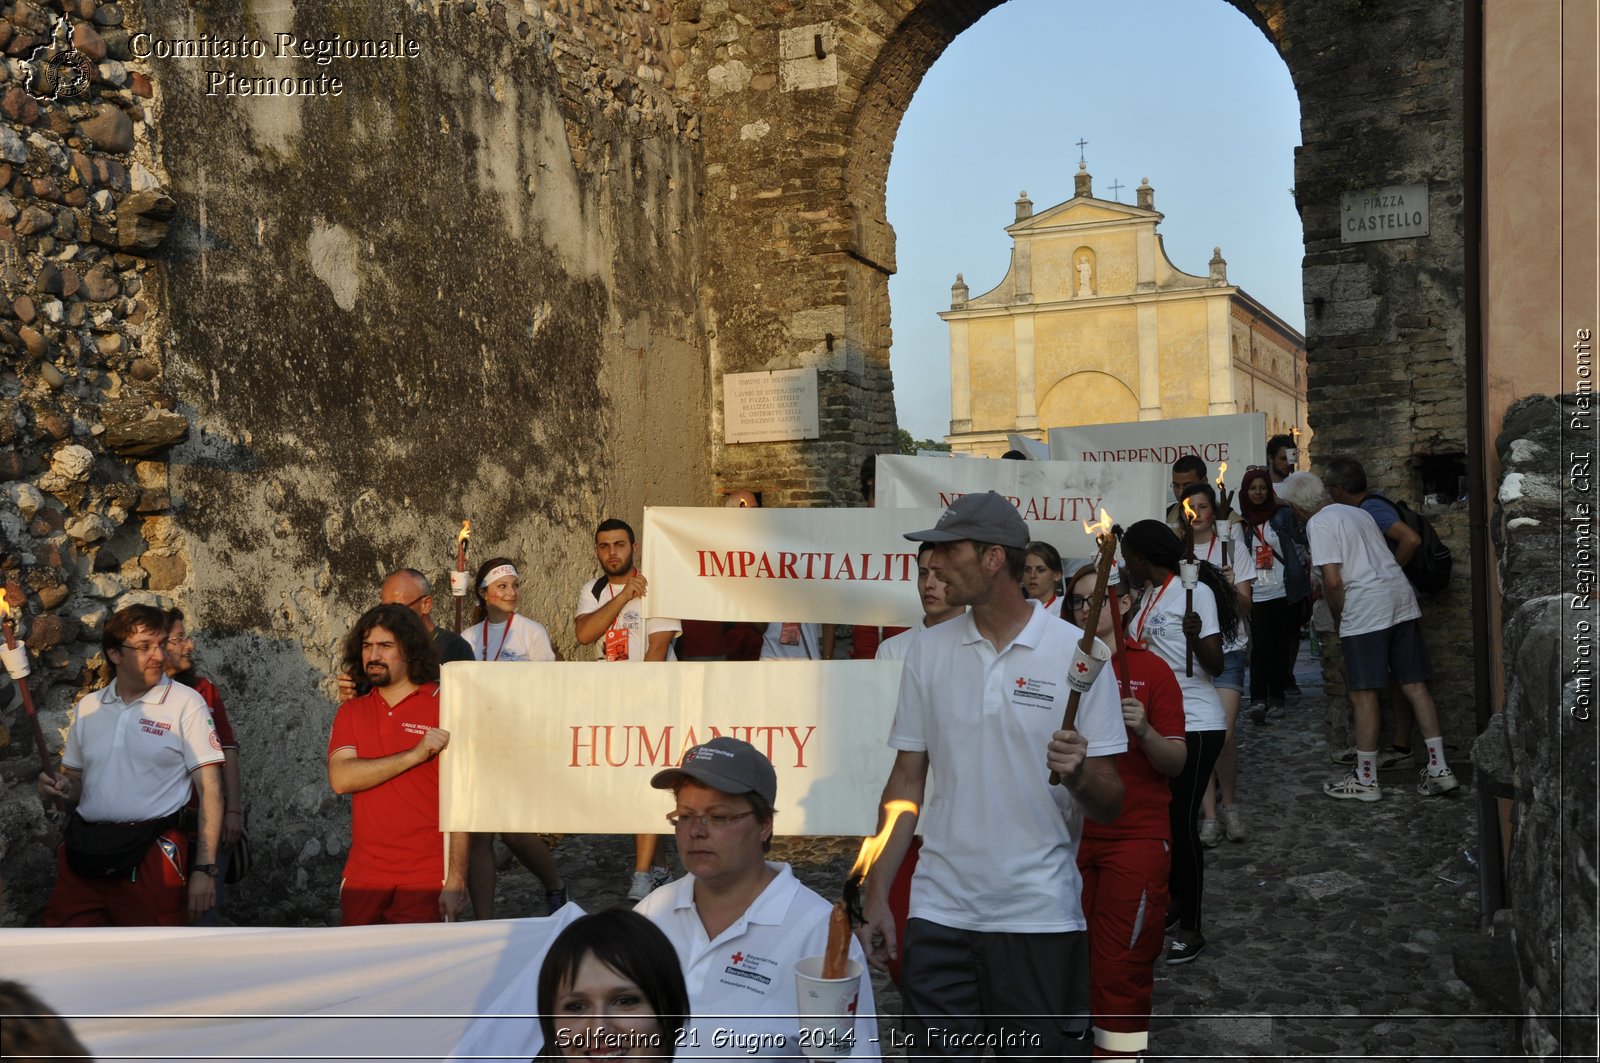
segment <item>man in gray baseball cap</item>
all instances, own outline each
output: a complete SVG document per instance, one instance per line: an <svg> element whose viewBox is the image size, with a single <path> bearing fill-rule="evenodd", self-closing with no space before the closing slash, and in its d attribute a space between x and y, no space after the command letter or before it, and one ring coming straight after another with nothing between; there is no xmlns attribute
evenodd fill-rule
<svg viewBox="0 0 1600 1063"><path fill-rule="evenodd" d="M1065 673L1081 631L1024 597L1021 587L1029 530L1014 504L994 491L957 498L933 528L905 536L932 545L925 565L945 584L947 604L972 607L966 615L928 630L907 653L889 744L897 753L880 802L880 829L893 802L909 802L917 813L900 816L865 885L861 941L875 967L900 957L908 1057L930 1058L955 1041L935 1031L958 1031L960 1044L981 1044L984 1036L1012 1035L1035 1059L1089 1054L1088 949L1076 859L1083 814L1108 822L1119 813L1123 789L1113 759L1128 746L1113 673L1105 668L1079 703L1075 730L1059 730L1069 692ZM920 818L924 838L901 944L887 897ZM1064 789L1048 785L1047 758L1063 779ZM988 809L1008 810L998 821Z"/></svg>

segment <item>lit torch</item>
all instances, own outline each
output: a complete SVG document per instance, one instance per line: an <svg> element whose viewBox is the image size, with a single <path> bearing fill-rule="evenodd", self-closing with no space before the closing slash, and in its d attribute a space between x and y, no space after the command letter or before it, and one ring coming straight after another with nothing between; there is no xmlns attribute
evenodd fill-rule
<svg viewBox="0 0 1600 1063"><path fill-rule="evenodd" d="M455 600L455 627L458 632L462 629L462 617L463 601L467 593L467 581L466 566L471 530L471 519L463 519L462 526L456 537L457 553L455 570L452 574L452 594Z"/></svg>
<svg viewBox="0 0 1600 1063"><path fill-rule="evenodd" d="M1222 512L1226 514L1227 524L1227 534L1222 537L1222 547L1223 567L1231 567L1231 538L1234 527L1239 521L1232 505L1236 492L1231 492L1226 489L1224 479L1228 466L1226 461L1220 463L1217 480L1218 496Z"/></svg>
<svg viewBox="0 0 1600 1063"><path fill-rule="evenodd" d="M1111 571L1114 566L1116 546L1115 528L1108 513L1102 507L1098 523L1082 523L1085 533L1094 536L1099 550L1094 583L1089 604L1089 609L1080 643L1075 649L1067 671L1069 693L1061 726L1062 730L1074 730L1081 695L1090 688L1109 655L1095 637ZM1063 779L1052 770L1049 781L1051 785L1059 785Z"/></svg>
<svg viewBox="0 0 1600 1063"><path fill-rule="evenodd" d="M26 597L20 586L9 582L0 596L0 626L3 630L7 669L16 683L29 720L43 772L55 783L57 778L42 729L38 719L27 680L30 669L27 659L26 647L16 639L16 621Z"/></svg>
<svg viewBox="0 0 1600 1063"><path fill-rule="evenodd" d="M842 891L842 899L833 905L821 977L828 979L846 977L848 965L848 954L852 923L865 922L861 904L861 888L866 876L886 848L900 815L917 814L919 810L916 803L906 800L893 800L884 805L885 824L876 836L863 839L860 850Z"/></svg>
<svg viewBox="0 0 1600 1063"><path fill-rule="evenodd" d="M1184 554L1180 566L1180 577L1185 590L1185 619L1193 610L1193 600L1194 590L1197 585L1199 568L1194 552L1194 540L1193 523L1197 518L1197 514L1186 497L1182 504L1185 525L1183 538ZM1185 657L1186 677L1193 677L1193 652L1186 635L1186 652Z"/></svg>

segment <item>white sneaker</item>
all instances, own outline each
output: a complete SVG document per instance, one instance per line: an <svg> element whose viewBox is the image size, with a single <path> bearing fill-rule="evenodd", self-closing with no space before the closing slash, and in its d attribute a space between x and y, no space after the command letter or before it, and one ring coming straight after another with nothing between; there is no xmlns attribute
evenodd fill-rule
<svg viewBox="0 0 1600 1063"><path fill-rule="evenodd" d="M1227 839L1232 842L1242 842L1247 839L1248 833L1244 825L1238 807L1235 805L1219 804L1219 814Z"/></svg>
<svg viewBox="0 0 1600 1063"><path fill-rule="evenodd" d="M1380 800L1382 792L1377 784L1362 784L1353 773L1340 780L1330 780L1324 784L1323 791L1327 796L1338 799L1370 802Z"/></svg>
<svg viewBox="0 0 1600 1063"><path fill-rule="evenodd" d="M1423 796L1440 795L1456 789L1459 784L1452 771L1448 768L1443 769L1439 775L1430 775L1425 767L1421 772L1417 792Z"/></svg>
<svg viewBox="0 0 1600 1063"><path fill-rule="evenodd" d="M1203 846L1210 848L1215 847L1221 839L1222 829L1218 820L1214 818L1208 819L1202 818L1198 831L1199 839Z"/></svg>
<svg viewBox="0 0 1600 1063"><path fill-rule="evenodd" d="M654 890L651 873L647 871L637 871L632 874L631 886L627 894L627 899L633 901L641 901Z"/></svg>

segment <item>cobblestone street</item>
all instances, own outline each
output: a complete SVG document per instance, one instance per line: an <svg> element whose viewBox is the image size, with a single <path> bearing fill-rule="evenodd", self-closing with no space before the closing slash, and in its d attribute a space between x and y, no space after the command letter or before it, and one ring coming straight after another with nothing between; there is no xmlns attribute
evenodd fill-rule
<svg viewBox="0 0 1600 1063"><path fill-rule="evenodd" d="M1456 974L1451 950L1484 951L1479 929L1477 871L1465 854L1476 847L1473 794L1463 737L1451 737L1448 752L1464 784L1452 795L1424 798L1416 793L1417 768L1381 772L1384 795L1380 803L1338 802L1320 794L1322 781L1342 774L1321 736L1324 705L1316 662L1303 650L1297 677L1304 696L1291 698L1286 714L1262 727L1241 719L1239 800L1250 834L1245 843L1224 842L1207 852L1204 928L1209 945L1196 961L1176 968L1158 964L1150 1059L1383 1057L1392 1059L1497 1058L1519 1052L1512 1016L1474 993ZM622 838L565 838L556 851L578 903L591 912L624 902L632 841ZM779 832L772 858L792 863L803 881L826 896L835 896L857 851L859 839L784 839ZM499 909L507 915L542 914L532 877L519 868L502 876ZM898 992L880 975L874 980L886 1047L901 1013ZM1514 988L1515 973L1507 967L1502 978Z"/></svg>

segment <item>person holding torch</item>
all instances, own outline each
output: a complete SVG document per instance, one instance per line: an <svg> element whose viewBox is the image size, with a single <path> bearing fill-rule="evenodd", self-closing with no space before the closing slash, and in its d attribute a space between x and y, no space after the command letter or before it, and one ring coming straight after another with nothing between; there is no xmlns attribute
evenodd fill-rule
<svg viewBox="0 0 1600 1063"><path fill-rule="evenodd" d="M1236 634L1238 621L1233 593L1219 569L1200 561L1189 571L1180 539L1161 521L1143 520L1128 528L1121 547L1131 582L1146 589L1130 628L1133 643L1145 644L1172 668L1184 696L1187 755L1182 773L1171 781L1170 817L1173 843L1168 929L1174 931L1166 963L1180 964L1192 961L1206 945L1201 929L1203 881L1203 858L1197 823L1202 797L1226 738L1225 712L1211 678L1224 672L1223 640ZM1184 675L1186 658L1194 658L1193 675ZM1193 611L1185 610L1185 590L1192 594Z"/></svg>
<svg viewBox="0 0 1600 1063"><path fill-rule="evenodd" d="M932 529L906 534L911 541L934 543L927 565L946 587L946 602L971 611L925 632L906 657L889 745L897 752L879 807L881 822L900 800L921 806L923 844L913 881L904 942L898 941L888 896L920 815L900 815L864 884L864 923L858 932L872 964L883 970L898 955L910 1056L1024 1055L1037 1058L1089 1054L1089 952L1076 858L1084 816L1108 822L1120 813L1124 789L1113 759L1128 746L1113 673L1079 657L1083 631L1025 598L1021 586L1029 529L1012 502L992 491L957 498ZM1061 726L1071 690L1067 675L1083 663L1077 715L1070 730ZM1049 785L1052 766L1063 785Z"/></svg>

